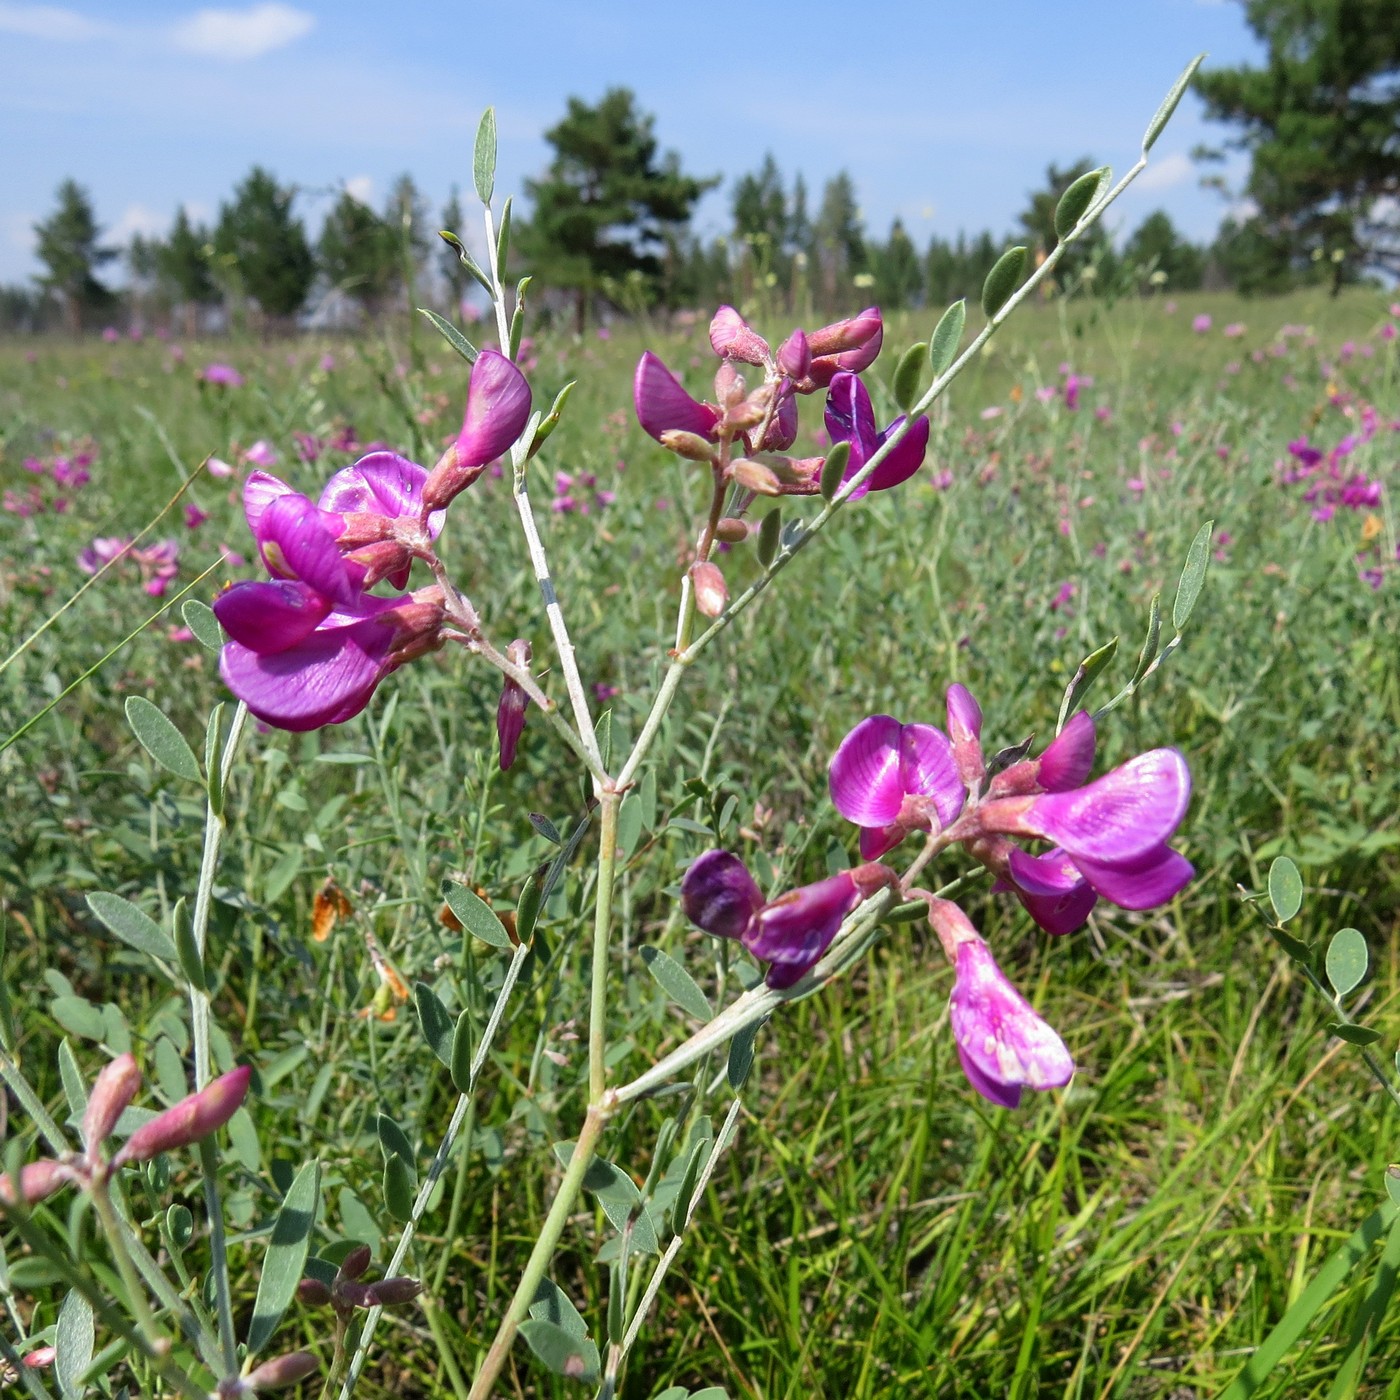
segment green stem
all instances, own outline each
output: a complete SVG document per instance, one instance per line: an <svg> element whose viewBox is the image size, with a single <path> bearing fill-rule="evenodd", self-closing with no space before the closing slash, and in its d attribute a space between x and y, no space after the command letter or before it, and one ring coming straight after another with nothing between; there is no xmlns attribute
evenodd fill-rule
<svg viewBox="0 0 1400 1400"><path fill-rule="evenodd" d="M94 1176L89 1192L89 1196L127 1292L134 1315L149 1349L154 1353L168 1351L169 1343L158 1323L145 1292L145 1287L127 1247L126 1239L111 1201L107 1181L100 1174Z"/></svg>
<svg viewBox="0 0 1400 1400"><path fill-rule="evenodd" d="M568 1218L581 1191L584 1177L591 1163L609 1113L611 1105L595 1104L589 1107L569 1163L506 1314L475 1377L468 1400L487 1400L504 1364L519 1327L534 1300L535 1294L561 1238Z"/></svg>
<svg viewBox="0 0 1400 1400"><path fill-rule="evenodd" d="M200 1142L198 1148L203 1180L203 1192L210 1234L211 1268L214 1285L221 1351L225 1376L238 1375L238 1354L231 1300L226 1237L217 1180L219 1159L214 1140L211 1136Z"/></svg>
<svg viewBox="0 0 1400 1400"><path fill-rule="evenodd" d="M606 997L609 962L609 943L617 848L617 820L621 793L614 791L603 791L600 800L600 828L589 1022L589 1103L596 1106L605 1093L606 1014Z"/></svg>

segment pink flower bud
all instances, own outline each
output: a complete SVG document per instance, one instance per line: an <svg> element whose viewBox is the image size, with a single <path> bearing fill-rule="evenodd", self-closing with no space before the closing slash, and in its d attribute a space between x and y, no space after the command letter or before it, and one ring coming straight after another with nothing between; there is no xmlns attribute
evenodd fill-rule
<svg viewBox="0 0 1400 1400"><path fill-rule="evenodd" d="M642 356L634 376L634 406L639 423L648 434L659 440L666 431L675 429L693 433L703 438L714 438L719 416L715 408L693 399L660 359L648 350Z"/></svg>
<svg viewBox="0 0 1400 1400"><path fill-rule="evenodd" d="M788 377L797 380L804 379L809 373L812 356L809 340L802 329L798 328L785 340L778 353L777 361L780 371Z"/></svg>
<svg viewBox="0 0 1400 1400"><path fill-rule="evenodd" d="M500 754L499 759L501 771L509 770L515 759L518 742L524 728L528 697L523 688L508 676L504 682L497 713L497 725ZM527 669L531 658L530 642L518 638L507 647L506 656L517 667Z"/></svg>
<svg viewBox="0 0 1400 1400"><path fill-rule="evenodd" d="M702 561L691 565L690 574L698 610L706 617L719 617L728 601L728 592L721 570L712 561Z"/></svg>
<svg viewBox="0 0 1400 1400"><path fill-rule="evenodd" d="M781 494L781 483L775 472L763 463L747 458L738 458L730 464L730 472L734 480L743 487L760 495L773 496Z"/></svg>
<svg viewBox="0 0 1400 1400"><path fill-rule="evenodd" d="M673 428L663 431L660 435L660 442L667 450L690 460L713 463L717 458L713 445L704 437L697 433L682 429Z"/></svg>
<svg viewBox="0 0 1400 1400"><path fill-rule="evenodd" d="M297 1289L297 1298L306 1306L324 1306L332 1302L332 1293L330 1288L318 1279L307 1277L300 1280Z"/></svg>
<svg viewBox="0 0 1400 1400"><path fill-rule="evenodd" d="M81 1125L81 1137L90 1157L111 1133L122 1112L132 1101L141 1083L141 1074L132 1055L125 1052L103 1068L93 1086Z"/></svg>
<svg viewBox="0 0 1400 1400"><path fill-rule="evenodd" d="M245 1385L253 1391L283 1388L296 1384L320 1369L320 1362L312 1353L301 1351L286 1354L272 1359L257 1367L244 1378Z"/></svg>
<svg viewBox="0 0 1400 1400"><path fill-rule="evenodd" d="M36 1349L23 1357L23 1365L28 1368L35 1369L46 1367L54 1363L56 1352L54 1346L45 1346Z"/></svg>
<svg viewBox="0 0 1400 1400"><path fill-rule="evenodd" d="M758 366L766 364L771 354L768 343L751 328L737 310L725 304L719 308L712 320L709 330L710 343L716 355Z"/></svg>
<svg viewBox="0 0 1400 1400"><path fill-rule="evenodd" d="M344 557L366 569L362 586L367 589L384 579L390 579L396 587L402 587L406 581L414 557L411 548L397 540L385 539L358 547Z"/></svg>
<svg viewBox="0 0 1400 1400"><path fill-rule="evenodd" d="M228 1122L245 1098L251 1076L251 1067L243 1065L217 1078L196 1094L191 1095L137 1129L114 1158L114 1166L146 1162L158 1155L201 1141L211 1135Z"/></svg>
<svg viewBox="0 0 1400 1400"><path fill-rule="evenodd" d="M949 737L952 743L953 756L960 780L969 788L981 781L985 775L985 765L980 744L982 713L976 700L963 685L955 684L948 687L946 698Z"/></svg>
<svg viewBox="0 0 1400 1400"><path fill-rule="evenodd" d="M26 1205L32 1205L49 1197L74 1178L71 1170L62 1163L49 1159L43 1159L20 1168L19 1191L19 1201ZM0 1205L14 1204L16 1200L14 1189L8 1174L0 1174Z"/></svg>
<svg viewBox="0 0 1400 1400"><path fill-rule="evenodd" d="M429 474L423 487L422 502L427 511L439 510L475 481L487 464L507 451L522 433L530 416L531 392L523 375L507 357L492 349L482 350L471 370L464 420L459 436Z"/></svg>
<svg viewBox="0 0 1400 1400"><path fill-rule="evenodd" d="M872 306L854 316L819 329L807 337L812 358L807 377L801 387L806 392L828 385L836 373L842 371L857 374L867 368L879 354L883 336L883 325L880 310Z"/></svg>
<svg viewBox="0 0 1400 1400"><path fill-rule="evenodd" d="M418 1297L423 1291L422 1285L418 1280L404 1276L399 1276L381 1280L368 1286L368 1292L372 1305L384 1307L400 1306L409 1302Z"/></svg>
<svg viewBox="0 0 1400 1400"><path fill-rule="evenodd" d="M337 1278L341 1280L358 1280L368 1268L372 1258L372 1247L365 1243L359 1243L347 1253L338 1269Z"/></svg>

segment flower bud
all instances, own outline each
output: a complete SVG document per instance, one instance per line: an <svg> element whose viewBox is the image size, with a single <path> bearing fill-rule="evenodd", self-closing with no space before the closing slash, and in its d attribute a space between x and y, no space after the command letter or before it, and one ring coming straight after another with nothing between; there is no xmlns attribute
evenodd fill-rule
<svg viewBox="0 0 1400 1400"><path fill-rule="evenodd" d="M394 538L396 533L396 521L387 515L360 511L348 511L340 514L342 527L336 541L341 550L355 550L367 545Z"/></svg>
<svg viewBox="0 0 1400 1400"><path fill-rule="evenodd" d="M509 770L515 759L518 742L524 728L528 697L525 690L515 681L507 676L504 682L497 713L497 724L499 747L499 762L501 771ZM517 639L507 647L506 656L517 667L527 669L531 658L531 647L526 639Z"/></svg>
<svg viewBox="0 0 1400 1400"><path fill-rule="evenodd" d="M158 1155L204 1140L227 1123L241 1105L246 1095L252 1071L250 1066L243 1065L217 1078L196 1094L191 1095L137 1129L114 1158L114 1166L146 1162Z"/></svg>
<svg viewBox="0 0 1400 1400"><path fill-rule="evenodd" d="M81 1125L81 1136L90 1158L113 1130L120 1115L132 1101L141 1083L141 1074L132 1055L125 1052L103 1068L93 1085Z"/></svg>
<svg viewBox="0 0 1400 1400"><path fill-rule="evenodd" d="M391 579L398 588L406 583L414 556L412 550L400 541L386 539L360 546L346 556L350 560L363 566L366 571L362 587L368 589L384 579Z"/></svg>
<svg viewBox="0 0 1400 1400"><path fill-rule="evenodd" d="M359 1243L346 1254L339 1267L337 1275L337 1280L358 1280L368 1268L372 1258L372 1247L365 1243Z"/></svg>
<svg viewBox="0 0 1400 1400"><path fill-rule="evenodd" d="M690 460L708 462L715 462L716 454L713 445L704 437L697 433L685 429L671 428L660 433L660 442L667 450Z"/></svg>
<svg viewBox="0 0 1400 1400"><path fill-rule="evenodd" d="M733 517L723 517L717 522L715 534L718 539L726 543L743 543L749 536L749 526L744 520Z"/></svg>
<svg viewBox="0 0 1400 1400"><path fill-rule="evenodd" d="M23 1366L32 1369L39 1369L53 1364L56 1356L56 1349L52 1346L43 1346L23 1356Z"/></svg>
<svg viewBox="0 0 1400 1400"><path fill-rule="evenodd" d="M431 512L443 508L460 493L472 485L485 469L486 464L469 465L464 463L457 443L455 441L448 446L429 473L424 483L422 498L424 512Z"/></svg>
<svg viewBox="0 0 1400 1400"><path fill-rule="evenodd" d="M730 475L741 486L760 495L775 496L781 493L781 485L778 477L772 468L750 458L738 458L730 464Z"/></svg>
<svg viewBox="0 0 1400 1400"><path fill-rule="evenodd" d="M20 1168L19 1189L19 1201L26 1205L32 1205L47 1198L73 1179L73 1172L62 1163L51 1159L43 1159ZM8 1174L0 1174L0 1205L16 1204L14 1189Z"/></svg>
<svg viewBox="0 0 1400 1400"><path fill-rule="evenodd" d="M803 330L799 328L794 330L780 348L777 357L778 367L783 374L793 379L802 379L806 377L810 368L812 354L809 341Z"/></svg>
<svg viewBox="0 0 1400 1400"><path fill-rule="evenodd" d="M309 1352L299 1351L276 1357L257 1367L244 1378L245 1385L252 1391L267 1390L287 1387L295 1384L316 1372L320 1369L320 1363L316 1356Z"/></svg>
<svg viewBox="0 0 1400 1400"><path fill-rule="evenodd" d="M771 353L767 342L752 329L736 309L725 304L715 313L709 328L710 342L715 354L725 359L737 360L754 365L763 365L769 360Z"/></svg>
<svg viewBox="0 0 1400 1400"><path fill-rule="evenodd" d="M727 359L717 370L714 380L714 388L717 404L726 413L743 402L747 392L745 380Z"/></svg>
<svg viewBox="0 0 1400 1400"><path fill-rule="evenodd" d="M948 687L946 696L948 731L951 740L954 760L960 779L969 788L981 782L985 775L985 764L980 744L982 713L976 700L963 685L955 684Z"/></svg>
<svg viewBox="0 0 1400 1400"><path fill-rule="evenodd" d="M405 1276L398 1276L381 1280L369 1286L367 1291L374 1306L389 1307L403 1305L418 1297L423 1291L421 1281Z"/></svg>
<svg viewBox="0 0 1400 1400"><path fill-rule="evenodd" d="M690 575L695 594L697 608L706 617L717 617L723 612L728 600L728 592L721 570L712 561L699 561L691 566Z"/></svg>
<svg viewBox="0 0 1400 1400"><path fill-rule="evenodd" d="M403 664L442 646L441 629L446 614L442 590L436 585L430 585L411 594L410 601L379 615L378 620L395 628L389 659L392 666Z"/></svg>
<svg viewBox="0 0 1400 1400"><path fill-rule="evenodd" d="M336 1283L333 1289L333 1302L339 1312L357 1307L366 1309L373 1306L369 1286L350 1280L341 1280Z"/></svg>
<svg viewBox="0 0 1400 1400"><path fill-rule="evenodd" d="M330 1288L320 1280L308 1276L300 1280L297 1289L297 1296L300 1302L307 1306L317 1307L329 1304L333 1296Z"/></svg>

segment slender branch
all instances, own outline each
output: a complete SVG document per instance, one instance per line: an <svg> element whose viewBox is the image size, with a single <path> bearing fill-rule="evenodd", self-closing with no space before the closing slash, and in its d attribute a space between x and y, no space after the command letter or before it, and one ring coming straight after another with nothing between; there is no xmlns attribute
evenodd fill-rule
<svg viewBox="0 0 1400 1400"><path fill-rule="evenodd" d="M605 1091L606 1015L606 995L609 964L609 942L617 847L617 823L620 795L617 790L605 790L600 796L600 827L591 976L591 991L589 1021L589 1105L598 1105Z"/></svg>

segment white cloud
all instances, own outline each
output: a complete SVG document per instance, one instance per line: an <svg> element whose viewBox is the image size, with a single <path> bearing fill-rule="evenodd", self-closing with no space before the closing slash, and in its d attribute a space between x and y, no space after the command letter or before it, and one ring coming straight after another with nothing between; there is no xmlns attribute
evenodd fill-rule
<svg viewBox="0 0 1400 1400"><path fill-rule="evenodd" d="M33 227L38 217L31 214L15 214L4 216L0 221L0 227L3 231L6 243L11 247L28 253L33 249L35 241Z"/></svg>
<svg viewBox="0 0 1400 1400"><path fill-rule="evenodd" d="M107 233L108 240L124 245L129 242L132 236L138 234L148 237L164 233L169 224L168 218L139 203L134 203L127 206Z"/></svg>
<svg viewBox="0 0 1400 1400"><path fill-rule="evenodd" d="M100 37L108 32L108 26L96 22L74 11L54 6L6 3L0 0L0 31L55 42L79 42Z"/></svg>
<svg viewBox="0 0 1400 1400"><path fill-rule="evenodd" d="M372 200L373 186L372 178L367 175L357 175L345 181L345 190L350 196L363 205L369 206Z"/></svg>
<svg viewBox="0 0 1400 1400"><path fill-rule="evenodd" d="M1170 189L1187 181L1194 175L1195 166L1188 155L1178 152L1167 156L1161 160L1150 163L1136 181L1137 188L1146 191Z"/></svg>
<svg viewBox="0 0 1400 1400"><path fill-rule="evenodd" d="M296 41L310 32L315 26L315 16L282 3L259 3L246 10L204 9L175 25L171 37L177 48L191 53L234 60L255 58Z"/></svg>

